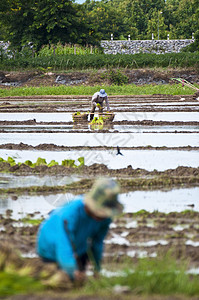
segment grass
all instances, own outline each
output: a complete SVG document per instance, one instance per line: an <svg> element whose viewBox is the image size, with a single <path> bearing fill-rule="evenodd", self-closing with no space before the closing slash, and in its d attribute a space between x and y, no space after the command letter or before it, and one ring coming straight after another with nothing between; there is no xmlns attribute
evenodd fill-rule
<svg viewBox="0 0 199 300"><path fill-rule="evenodd" d="M11 274L4 272L0 272L0 297L3 297L11 295L20 294L25 294L29 293L30 294L42 291L44 288L42 284L38 281L30 277L26 276L20 276L16 274Z"/></svg>
<svg viewBox="0 0 199 300"><path fill-rule="evenodd" d="M186 271L188 267L188 261L183 261L177 262L170 252L159 258L148 259L150 258L139 259L136 265L132 263L131 266L131 260L128 259L120 265L117 264L117 268L114 277L106 277L101 275L97 278L89 277L85 285L82 288L67 290L67 297L81 295L81 297L88 295L103 296L103 299L109 299L109 296L114 294L114 288L116 285L128 287L130 295L140 295L144 296L149 295L174 295L195 296L199 296L199 290L198 277L189 275ZM15 273L0 272L0 296L7 296L17 294L31 294L44 291L47 292L45 287L37 280L28 276L20 276ZM118 299L126 299L123 296Z"/></svg>
<svg viewBox="0 0 199 300"><path fill-rule="evenodd" d="M89 54L83 55L65 54L62 52L55 55L51 54L50 56L45 54L33 57L25 56L20 53L13 58L3 58L0 62L0 70L7 70L32 69L36 69L40 68L42 70L46 69L57 70L64 70L71 69L75 70L80 69L97 68L143 68L152 67L173 68L177 68L192 67L198 69L199 52L189 53L167 53L158 55L150 53L128 54L125 55L121 54L114 55L114 54L107 55L105 54Z"/></svg>
<svg viewBox="0 0 199 300"><path fill-rule="evenodd" d="M128 286L130 290L133 294L150 295L155 294L164 295L168 295L181 294L189 296L199 295L199 291L198 278L197 276L190 277L186 272L186 262L177 263L175 259L169 254L161 258L151 259L140 259L136 267L132 264L133 271L128 269L124 270L125 276L113 277L109 278L105 277L100 277L99 280L91 279L84 288L85 293L91 292L97 294L102 290L112 291L114 286L118 285L123 286ZM129 269L129 262L127 265Z"/></svg>
<svg viewBox="0 0 199 300"><path fill-rule="evenodd" d="M26 217L27 218L21 218L23 219L19 220L25 224L29 224L35 226L40 225L42 221L42 219L30 219Z"/></svg>
<svg viewBox="0 0 199 300"><path fill-rule="evenodd" d="M137 86L133 84L128 85L124 85L118 86L119 85L103 86L86 86L82 85L78 86L52 86L30 87L18 87L7 89L0 89L0 97L17 96L23 96L46 95L91 95L102 88L104 88L109 96L114 95L151 95L156 94L179 95L192 95L196 91L186 86L182 87L181 84L177 84L167 85L169 84L161 85L151 85L153 84L147 85Z"/></svg>

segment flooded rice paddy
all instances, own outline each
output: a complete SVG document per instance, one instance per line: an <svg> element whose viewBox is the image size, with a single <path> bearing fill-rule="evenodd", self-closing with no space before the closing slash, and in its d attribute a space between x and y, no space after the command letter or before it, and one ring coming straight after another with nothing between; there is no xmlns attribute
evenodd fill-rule
<svg viewBox="0 0 199 300"><path fill-rule="evenodd" d="M34 164L39 156L45 159L47 163L51 163L52 157L57 163L61 164L64 159L74 159L77 166L79 157L84 157L86 166L90 166L95 163L101 164L105 164L108 168L112 169L116 169L127 168L130 164L134 169L141 168L150 171L156 170L161 171L168 169L176 168L180 166L186 166L194 168L198 168L199 156L199 150L192 151L178 150L121 150L122 155L116 155L118 150L90 150L85 149L81 150L53 151L25 150L22 151L18 150L14 150L0 149L0 157L6 160L10 157L13 157L17 163L21 162L25 162L27 160L31 160Z"/></svg>
<svg viewBox="0 0 199 300"><path fill-rule="evenodd" d="M198 121L199 117L199 112L172 112L148 112L144 111L134 112L128 112L118 112L115 116L114 121L140 121L144 120L163 121L179 121L183 122L188 121ZM72 122L72 112L63 113L63 112L58 113L54 112L47 113L39 112L28 113L24 113L19 112L19 113L14 112L12 113L0 113L0 121L20 121L33 120L33 119L37 122Z"/></svg>
<svg viewBox="0 0 199 300"><path fill-rule="evenodd" d="M0 126L0 131L5 133L10 132L18 132L22 133L31 132L41 132L41 131L50 133L59 132L66 132L91 131L95 131L90 124L81 126L67 125L33 125L35 126L27 125L6 125ZM113 126L108 126L109 131L112 132L128 132L132 133L143 132L141 133L150 132L176 132L174 133L181 132L185 133L188 132L194 132L198 133L199 131L199 126L182 125L177 127L172 125L168 126L165 125L163 129L162 126L155 126L129 125L111 125ZM96 127L96 132L98 129L98 127ZM105 128L106 130L106 125Z"/></svg>
<svg viewBox="0 0 199 300"><path fill-rule="evenodd" d="M199 191L199 187L195 187L191 188L182 188L169 190L143 191L137 191L125 193L120 193L119 200L124 206L124 213L134 213L143 210L145 210L151 213L155 211L164 213L181 212L190 209L199 212L199 203L198 199ZM8 209L12 211L11 218L17 219L25 217L29 214L37 213L36 217L47 217L49 212L59 206L74 200L76 195L72 193L60 193L56 194L30 195L19 195L15 201L12 196L4 196L0 204L0 214L5 215ZM65 182L69 183L72 179L70 177L64 180L52 178L52 184L62 184ZM50 181L49 178L45 178L45 184ZM130 222L126 227L134 227ZM34 179L30 177L29 180L34 182ZM23 179L21 179L22 185L24 185Z"/></svg>
<svg viewBox="0 0 199 300"><path fill-rule="evenodd" d="M22 143L34 146L41 144L55 144L59 146L75 147L80 146L94 147L99 146L105 146L114 147L118 145L128 147L147 146L160 147L164 146L169 147L181 147L186 146L199 147L199 133L156 133L139 133L122 133L122 137L120 133L89 133L89 134L85 132L81 133L67 133L69 134L61 133L41 133L41 132L37 134L33 133L8 133L0 133L0 138L1 144L5 144L12 143L17 144Z"/></svg>
<svg viewBox="0 0 199 300"><path fill-rule="evenodd" d="M27 258L31 252L32 257L36 256L34 245L38 226L34 225L29 226L22 223L23 217L38 219L45 217L54 208L67 202L72 201L77 194L88 191L90 182L97 177L109 174L107 170L113 170L112 176L121 181L121 192L119 200L124 206L124 213L118 218L114 219L105 243L105 256L104 263L115 261L119 262L126 257L130 257L133 261L139 258L148 257L155 258L173 248L177 259L187 257L190 261L190 268L196 270L199 266L199 228L198 224L199 214L199 103L188 96L151 95L146 96L110 97L110 105L115 114L113 122L107 127L92 128L88 123L74 125L71 114L75 111L89 111L90 101L87 96L77 97L43 97L28 98L16 97L0 100L0 157L6 160L11 156L17 164L30 160L34 163L38 157L45 158L47 163L54 160L61 164L64 159L73 159L78 166L78 158L83 156L85 160L85 168L68 169L67 176L65 172L67 167L60 168L56 167L39 166L33 169L22 164L20 168L13 166L8 169L6 163L0 163L0 209L1 221L0 226L1 238L10 239ZM52 189L61 186L69 187L64 191L57 191ZM116 155L118 145L123 155ZM37 188L45 187L45 191ZM144 185L146 180L148 184Z"/></svg>

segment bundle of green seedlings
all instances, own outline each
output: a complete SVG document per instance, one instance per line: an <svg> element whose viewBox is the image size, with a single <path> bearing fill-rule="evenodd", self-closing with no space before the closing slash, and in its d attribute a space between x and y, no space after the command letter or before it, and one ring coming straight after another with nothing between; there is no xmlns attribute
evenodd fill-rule
<svg viewBox="0 0 199 300"><path fill-rule="evenodd" d="M114 114L109 112L105 112L107 113L99 114L99 117L94 117L92 121L89 123L92 125L102 125L107 122L109 121L111 122L113 120L114 116Z"/></svg>
<svg viewBox="0 0 199 300"><path fill-rule="evenodd" d="M57 165L59 165L59 163L54 160L50 160L52 161L49 163L46 162L46 159L42 158L39 157L35 163L31 163L33 162L29 160L26 160L23 164L28 165L29 167L33 168L37 166L41 166L44 165L50 167ZM70 159L66 159L62 161L61 165L67 167L78 168L84 166L84 157L79 157L78 160L78 162L81 164L77 165L75 164L75 160ZM8 159L6 160L0 157L0 163L3 162L11 164L9 165L11 166L20 165L22 164L21 162L17 163L15 161L12 157L8 157Z"/></svg>
<svg viewBox="0 0 199 300"><path fill-rule="evenodd" d="M78 112L80 111L73 113L72 118L73 116L73 121L75 121L81 119L87 121L89 112Z"/></svg>

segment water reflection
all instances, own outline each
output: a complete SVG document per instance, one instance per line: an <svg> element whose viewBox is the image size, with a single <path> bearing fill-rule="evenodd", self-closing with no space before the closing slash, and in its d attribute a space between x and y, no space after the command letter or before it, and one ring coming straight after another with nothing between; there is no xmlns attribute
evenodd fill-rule
<svg viewBox="0 0 199 300"><path fill-rule="evenodd" d="M114 121L121 121L125 120L138 121L144 120L165 121L198 121L199 117L199 112L150 112L140 111L138 112L117 112L115 116ZM72 121L72 112L47 113L43 113L33 112L31 113L0 113L0 120L4 121L8 120L17 121L31 120L36 119L37 122L67 122Z"/></svg>
<svg viewBox="0 0 199 300"><path fill-rule="evenodd" d="M150 212L156 211L168 213L173 211L178 212L190 209L189 205L192 204L194 205L194 210L199 212L199 186L194 188L180 189L175 189L168 191L157 190L153 191L137 191L126 193L120 194L119 200L124 206L124 212L136 212L143 209ZM17 200L15 201L12 200L11 196L7 195L0 199L0 214L5 214L7 209L13 210L13 218L17 219L25 216L29 213L39 212L39 214L45 216L53 209L58 206L62 205L67 202L73 201L75 197L72 193L57 193L59 194L42 195L38 196L26 195L19 196Z"/></svg>
<svg viewBox="0 0 199 300"><path fill-rule="evenodd" d="M157 133L145 133L141 132L117 133L107 132L103 133L99 131L100 132L94 132L88 133L84 132L80 133L69 133L67 132L63 133L57 132L59 133L15 133L14 136L12 132L4 133L0 133L0 144L14 143L17 144L22 143L34 146L45 143L50 144L55 144L59 146L66 146L70 147L83 146L87 146L91 147L96 146L104 146L115 147L118 145L127 147L146 146L150 145L156 147L166 146L169 147L179 147L191 145L193 147L199 146L199 134L197 133Z"/></svg>
<svg viewBox="0 0 199 300"><path fill-rule="evenodd" d="M27 176L18 176L10 174L1 174L0 179L0 188L15 188L20 187L41 186L61 186L75 182L76 182L81 179L75 176L46 176L48 175L42 176L31 176L33 175Z"/></svg>

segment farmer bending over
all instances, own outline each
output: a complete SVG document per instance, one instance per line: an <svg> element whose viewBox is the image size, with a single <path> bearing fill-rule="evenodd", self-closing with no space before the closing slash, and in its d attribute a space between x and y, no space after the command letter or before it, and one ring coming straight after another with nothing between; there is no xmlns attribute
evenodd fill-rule
<svg viewBox="0 0 199 300"><path fill-rule="evenodd" d="M95 110L98 105L100 113L104 112L103 111L103 101L105 100L106 102L107 110L110 111L109 103L107 94L104 89L99 90L101 91L95 93L92 97L91 104L90 121L94 120L93 119Z"/></svg>
<svg viewBox="0 0 199 300"><path fill-rule="evenodd" d="M111 220L112 217L122 212L123 207L118 201L119 186L116 181L107 178L103 178L97 180L91 189L87 194L78 196L75 200L63 205L63 206L52 211L48 218L41 224L38 234L37 241L37 251L40 257L47 262L56 262L59 267L67 273L72 281L76 280L80 282L85 280L85 275L86 265L89 259L92 261L95 267L95 272L99 272L103 251L103 241L108 231Z"/></svg>

